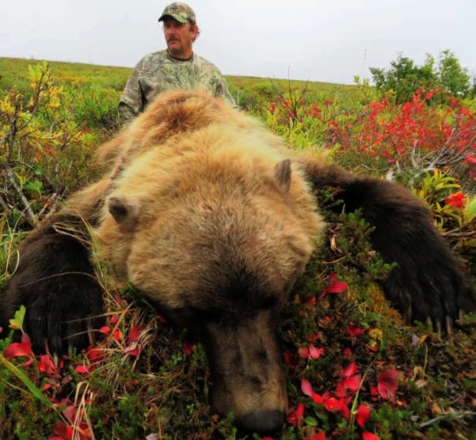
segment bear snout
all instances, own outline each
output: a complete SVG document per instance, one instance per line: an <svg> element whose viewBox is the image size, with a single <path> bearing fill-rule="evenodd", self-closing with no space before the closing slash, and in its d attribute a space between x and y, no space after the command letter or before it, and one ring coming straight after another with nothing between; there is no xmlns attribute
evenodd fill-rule
<svg viewBox="0 0 476 440"><path fill-rule="evenodd" d="M274 435L280 434L285 421L285 411L273 410L271 411L256 411L248 413L236 419L236 423L239 428L247 432Z"/></svg>
<svg viewBox="0 0 476 440"><path fill-rule="evenodd" d="M213 406L218 413L225 416L232 413L238 426L245 431L266 434L274 433L282 429L287 407L287 394L285 376L281 360L281 354L275 330L275 325L268 312L262 312L239 323L235 321L227 324L223 322L207 325L207 335L203 341L209 359L211 372L211 397Z"/></svg>

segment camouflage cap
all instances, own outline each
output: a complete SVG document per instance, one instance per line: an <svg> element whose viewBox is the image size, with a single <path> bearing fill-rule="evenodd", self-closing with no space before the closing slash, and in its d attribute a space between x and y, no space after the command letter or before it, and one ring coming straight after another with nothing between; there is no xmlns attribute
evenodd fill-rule
<svg viewBox="0 0 476 440"><path fill-rule="evenodd" d="M185 23L189 22L195 24L196 22L196 17L194 11L186 3L175 2L168 5L164 10L158 21L163 21L167 15L177 20L180 23Z"/></svg>

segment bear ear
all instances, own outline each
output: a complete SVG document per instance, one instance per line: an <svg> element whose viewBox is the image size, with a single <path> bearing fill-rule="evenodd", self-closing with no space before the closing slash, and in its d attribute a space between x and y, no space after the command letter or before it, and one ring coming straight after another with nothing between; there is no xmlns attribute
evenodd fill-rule
<svg viewBox="0 0 476 440"><path fill-rule="evenodd" d="M109 212L118 224L123 224L130 223L137 217L138 207L136 203L126 197L122 196L113 196L108 199L108 210Z"/></svg>
<svg viewBox="0 0 476 440"><path fill-rule="evenodd" d="M274 177L279 187L286 192L288 192L290 187L291 177L291 162L288 158L276 164L274 171Z"/></svg>

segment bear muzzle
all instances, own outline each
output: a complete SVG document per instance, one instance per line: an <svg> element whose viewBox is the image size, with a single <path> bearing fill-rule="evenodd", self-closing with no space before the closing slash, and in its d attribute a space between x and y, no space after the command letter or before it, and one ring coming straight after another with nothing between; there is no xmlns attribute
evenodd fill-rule
<svg viewBox="0 0 476 440"><path fill-rule="evenodd" d="M248 413L236 419L236 425L241 429L247 432L273 435L279 434L285 422L285 411L273 410L271 411L256 411Z"/></svg>
<svg viewBox="0 0 476 440"><path fill-rule="evenodd" d="M285 376L281 360L281 354L274 326L265 314L258 313L254 318L249 318L238 324L207 324L207 336L204 341L204 345L207 351L211 370L211 392L212 404L216 411L223 415L233 414L236 425L244 431L265 434L272 434L280 431L284 424L287 405L287 397Z"/></svg>

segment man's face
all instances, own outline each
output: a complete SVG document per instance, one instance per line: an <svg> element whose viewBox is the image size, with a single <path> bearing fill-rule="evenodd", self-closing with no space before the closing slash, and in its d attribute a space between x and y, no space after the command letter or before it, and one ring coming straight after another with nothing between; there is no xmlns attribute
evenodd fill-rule
<svg viewBox="0 0 476 440"><path fill-rule="evenodd" d="M196 24L186 23L183 24L171 17L166 17L163 21L163 26L164 34L169 53L175 58L184 59L189 59L192 55L192 45L198 33L198 28Z"/></svg>

